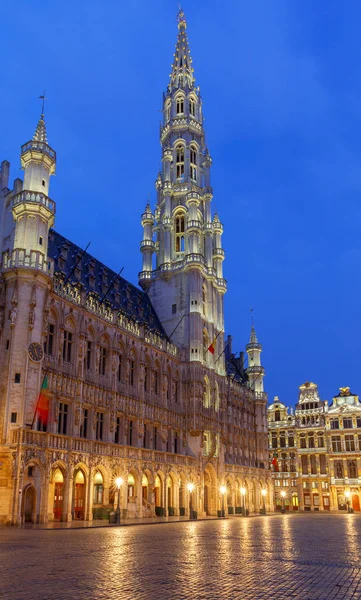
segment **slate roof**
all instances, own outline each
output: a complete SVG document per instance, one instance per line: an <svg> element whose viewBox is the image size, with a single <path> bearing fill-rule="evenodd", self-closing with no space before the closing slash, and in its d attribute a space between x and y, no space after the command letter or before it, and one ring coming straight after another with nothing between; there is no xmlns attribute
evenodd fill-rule
<svg viewBox="0 0 361 600"><path fill-rule="evenodd" d="M236 357L236 355L229 352L227 352L227 345L224 352L225 356L225 362L226 372L228 376L242 384L246 384L248 381L248 376L244 367L244 354L245 353L241 352L239 357Z"/></svg>
<svg viewBox="0 0 361 600"><path fill-rule="evenodd" d="M81 284L85 292L96 292L101 300L106 294L105 302L110 304L113 309L120 310L129 318L146 325L148 329L163 337L167 337L165 332L152 306L147 294L107 267L102 263L54 230L50 228L48 242L48 255L54 262L54 274L60 276L69 282L75 284Z"/></svg>

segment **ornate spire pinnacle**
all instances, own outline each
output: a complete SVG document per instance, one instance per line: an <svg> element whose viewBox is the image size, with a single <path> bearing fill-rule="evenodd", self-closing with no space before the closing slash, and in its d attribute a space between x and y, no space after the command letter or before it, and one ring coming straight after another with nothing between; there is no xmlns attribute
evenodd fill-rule
<svg viewBox="0 0 361 600"><path fill-rule="evenodd" d="M172 72L170 76L170 84L172 88L184 87L188 86L189 88L193 88L195 80L193 76L192 60L190 55L190 51L186 31L187 24L183 10L180 8L177 16L178 24L178 34L176 47L176 51L174 55L174 60L172 66Z"/></svg>
<svg viewBox="0 0 361 600"><path fill-rule="evenodd" d="M36 130L32 139L39 142L48 143L47 139L46 128L44 117L44 114L41 114L40 118L37 125Z"/></svg>
<svg viewBox="0 0 361 600"><path fill-rule="evenodd" d="M253 322L252 324L250 336L250 343L253 344L257 344L258 342L257 336L256 333Z"/></svg>

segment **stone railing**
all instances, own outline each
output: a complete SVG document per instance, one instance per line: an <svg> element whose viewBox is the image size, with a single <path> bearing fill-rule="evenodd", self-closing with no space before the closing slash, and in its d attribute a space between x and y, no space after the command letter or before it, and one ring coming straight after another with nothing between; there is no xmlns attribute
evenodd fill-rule
<svg viewBox="0 0 361 600"><path fill-rule="evenodd" d="M3 270L21 267L29 268L41 271L52 277L54 268L52 259L46 260L45 256L42 252L33 250L27 251L24 249L16 249L10 252L7 251L3 253Z"/></svg>
<svg viewBox="0 0 361 600"><path fill-rule="evenodd" d="M55 159L56 155L55 151L45 142L41 142L33 140L30 140L30 141L23 145L22 145L21 149L21 153L23 154L29 150L35 150L46 154L51 157Z"/></svg>
<svg viewBox="0 0 361 600"><path fill-rule="evenodd" d="M39 448L81 453L114 457L134 459L187 466L192 466L196 464L195 458L189 456L129 446L125 446L108 442L104 442L49 433L36 431L24 428L20 428L12 431L11 443L15 444L19 443L19 437L21 433L21 445L26 446L35 446Z"/></svg>
<svg viewBox="0 0 361 600"><path fill-rule="evenodd" d="M52 212L55 213L55 202L51 200L48 196L40 192L29 191L27 190L23 190L14 196L12 202L12 206L14 207L21 203L32 203L39 204L45 207Z"/></svg>

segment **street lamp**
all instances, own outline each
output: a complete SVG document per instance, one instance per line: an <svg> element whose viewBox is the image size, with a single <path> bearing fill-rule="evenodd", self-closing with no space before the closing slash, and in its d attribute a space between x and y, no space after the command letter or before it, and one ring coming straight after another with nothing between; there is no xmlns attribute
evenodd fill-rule
<svg viewBox="0 0 361 600"><path fill-rule="evenodd" d="M224 500L224 496L227 490L226 486L222 485L221 487L220 485L220 491L222 499L221 517L225 518Z"/></svg>
<svg viewBox="0 0 361 600"><path fill-rule="evenodd" d="M283 489L280 494L282 499L282 503L281 510L282 513L285 513L285 501L286 493Z"/></svg>
<svg viewBox="0 0 361 600"><path fill-rule="evenodd" d="M263 514L267 514L266 513L265 498L267 494L267 490L265 488L261 490L262 499L263 503L263 507L262 510Z"/></svg>
<svg viewBox="0 0 361 600"><path fill-rule="evenodd" d="M115 480L115 484L117 488L118 492L118 499L116 513L116 524L120 525L120 503L121 497L120 495L121 487L123 484L123 478L121 477L117 477Z"/></svg>
<svg viewBox="0 0 361 600"><path fill-rule="evenodd" d="M193 512L192 499L192 495L195 485L191 482L187 484L187 488L189 493L189 519L193 519Z"/></svg>
<svg viewBox="0 0 361 600"><path fill-rule="evenodd" d="M350 507L350 500L351 492L348 490L347 489L344 493L346 500L347 508L347 512L349 513L351 512Z"/></svg>
<svg viewBox="0 0 361 600"><path fill-rule="evenodd" d="M245 496L247 491L245 487L241 487L240 490L242 497L242 515L245 516L246 516L245 503Z"/></svg>

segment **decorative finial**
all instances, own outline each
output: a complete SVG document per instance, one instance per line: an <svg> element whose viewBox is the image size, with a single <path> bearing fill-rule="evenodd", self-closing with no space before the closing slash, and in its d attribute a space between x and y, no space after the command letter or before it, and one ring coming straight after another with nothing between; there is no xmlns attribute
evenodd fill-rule
<svg viewBox="0 0 361 600"><path fill-rule="evenodd" d="M44 115L44 106L45 100L47 100L46 96L45 95L45 89L42 96L41 94L38 98L42 100L42 109L41 113L43 117Z"/></svg>
<svg viewBox="0 0 361 600"><path fill-rule="evenodd" d="M177 15L178 27L180 30L183 26L184 30L186 27L186 21L184 12L181 6L179 4L178 6L178 13Z"/></svg>

